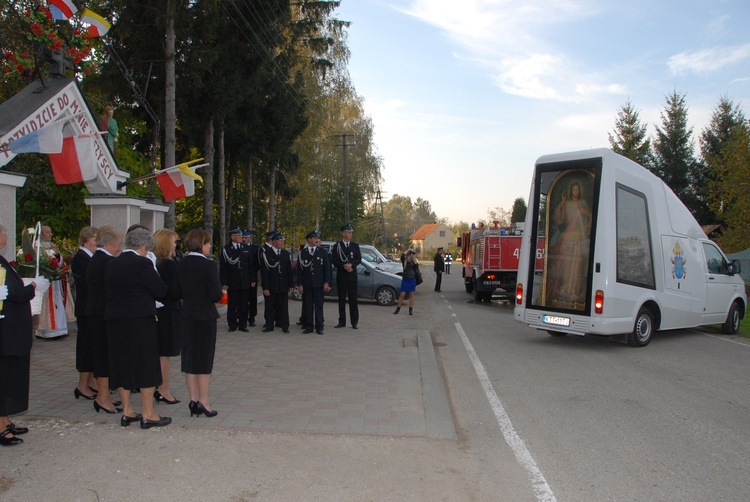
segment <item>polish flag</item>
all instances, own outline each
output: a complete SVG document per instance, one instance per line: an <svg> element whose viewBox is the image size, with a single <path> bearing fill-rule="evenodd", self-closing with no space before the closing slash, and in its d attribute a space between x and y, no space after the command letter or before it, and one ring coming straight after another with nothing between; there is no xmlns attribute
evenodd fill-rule
<svg viewBox="0 0 750 502"><path fill-rule="evenodd" d="M173 200L194 195L194 180L202 181L202 178L194 172L193 168L188 167L188 163L181 164L158 175L156 177L162 192L164 201L169 202Z"/></svg>
<svg viewBox="0 0 750 502"><path fill-rule="evenodd" d="M61 185L77 183L94 179L97 175L95 158L93 152L93 137L89 135L67 137L63 139L62 153L50 154L49 157L56 184Z"/></svg>
<svg viewBox="0 0 750 502"><path fill-rule="evenodd" d="M75 5L72 0L49 0L50 7L54 7L62 13L63 18L58 20L66 20L72 18L74 14L79 10ZM57 20L59 18L54 17L56 13L51 9L53 13L53 18Z"/></svg>

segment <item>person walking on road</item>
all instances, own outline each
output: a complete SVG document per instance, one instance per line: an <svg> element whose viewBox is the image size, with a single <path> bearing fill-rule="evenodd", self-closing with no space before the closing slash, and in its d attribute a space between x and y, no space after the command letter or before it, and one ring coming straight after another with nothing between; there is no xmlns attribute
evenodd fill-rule
<svg viewBox="0 0 750 502"><path fill-rule="evenodd" d="M442 275L445 271L444 252L443 248L439 247L434 257L434 271L436 274L436 279L434 291L437 292L441 292Z"/></svg>
<svg viewBox="0 0 750 502"><path fill-rule="evenodd" d="M349 224L342 226L342 240L335 244L332 251L332 261L337 273L336 278L339 314L338 323L335 328L346 327L346 307L348 298L351 325L353 329L358 329L359 316L358 303L358 286L357 267L361 262L362 258L358 243L352 241L353 228Z"/></svg>
<svg viewBox="0 0 750 502"><path fill-rule="evenodd" d="M413 249L408 249L403 256L403 271L401 283L401 290L396 309L395 308L394 314L398 314L400 310L407 293L409 296L409 315L413 315L414 298L416 287L416 276L419 272L418 266L418 262Z"/></svg>

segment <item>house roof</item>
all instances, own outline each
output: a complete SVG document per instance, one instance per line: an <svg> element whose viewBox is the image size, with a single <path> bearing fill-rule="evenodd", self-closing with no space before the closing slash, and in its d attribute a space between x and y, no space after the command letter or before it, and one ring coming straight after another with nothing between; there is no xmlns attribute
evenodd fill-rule
<svg viewBox="0 0 750 502"><path fill-rule="evenodd" d="M428 224L424 225L418 229L411 235L410 239L413 241L423 240L443 223L434 223L432 224Z"/></svg>

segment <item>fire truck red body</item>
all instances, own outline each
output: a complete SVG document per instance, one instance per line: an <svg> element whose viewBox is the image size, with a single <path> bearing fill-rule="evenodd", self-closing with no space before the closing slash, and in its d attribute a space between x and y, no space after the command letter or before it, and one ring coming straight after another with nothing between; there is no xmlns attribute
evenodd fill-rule
<svg viewBox="0 0 750 502"><path fill-rule="evenodd" d="M482 226L473 228L463 234L461 240L462 273L466 291L473 294L476 301L490 301L496 290L502 290L503 295L512 296L515 290L521 243L522 239L520 232L516 236L513 230L507 227L500 227L495 221L492 226Z"/></svg>

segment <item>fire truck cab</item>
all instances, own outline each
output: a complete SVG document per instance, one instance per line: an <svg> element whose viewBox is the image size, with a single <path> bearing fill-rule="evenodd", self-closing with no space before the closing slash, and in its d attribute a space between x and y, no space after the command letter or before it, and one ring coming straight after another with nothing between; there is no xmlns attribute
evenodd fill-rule
<svg viewBox="0 0 750 502"><path fill-rule="evenodd" d="M507 296L511 296L515 288L521 243L520 230L518 235L508 227L500 227L497 221L490 226L473 226L459 238L461 250L462 270L466 292L473 293L475 301L491 301L493 294L500 289Z"/></svg>

